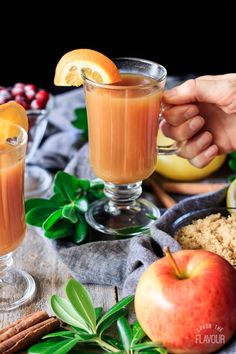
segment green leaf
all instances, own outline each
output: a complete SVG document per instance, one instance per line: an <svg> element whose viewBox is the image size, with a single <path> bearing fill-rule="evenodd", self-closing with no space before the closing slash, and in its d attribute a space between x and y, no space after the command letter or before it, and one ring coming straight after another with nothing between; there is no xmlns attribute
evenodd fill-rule
<svg viewBox="0 0 236 354"><path fill-rule="evenodd" d="M90 201L98 200L104 198L105 194L104 194L103 190L90 189L89 192L89 197Z"/></svg>
<svg viewBox="0 0 236 354"><path fill-rule="evenodd" d="M66 199L71 202L74 200L77 195L80 188L80 184L78 178L67 173L60 171L56 174L54 181L54 193L58 193L60 194Z"/></svg>
<svg viewBox="0 0 236 354"><path fill-rule="evenodd" d="M104 354L104 350L100 348L96 345L92 344L86 345L80 344L71 350L70 354ZM120 353L115 353L118 354Z"/></svg>
<svg viewBox="0 0 236 354"><path fill-rule="evenodd" d="M53 295L51 298L51 307L56 316L64 322L72 326L78 327L82 329L87 332L89 331L89 327L87 326L86 322L82 316L77 312L69 301L57 295Z"/></svg>
<svg viewBox="0 0 236 354"><path fill-rule="evenodd" d="M104 339L102 340L104 340L108 343L120 350L124 349L123 348L123 347L120 341L117 339L106 335L106 336L101 337Z"/></svg>
<svg viewBox="0 0 236 354"><path fill-rule="evenodd" d="M70 331L61 330L56 332L50 333L42 337L42 339L52 338L59 337L72 337L72 339L75 335L76 334Z"/></svg>
<svg viewBox="0 0 236 354"><path fill-rule="evenodd" d="M45 231L49 230L61 217L62 215L62 211L63 210L59 209L55 211L44 221L44 222L42 226Z"/></svg>
<svg viewBox="0 0 236 354"><path fill-rule="evenodd" d="M82 242L86 238L88 230L88 226L85 220L82 216L79 216L79 221L75 226L75 231L73 235L73 238L74 242L78 244Z"/></svg>
<svg viewBox="0 0 236 354"><path fill-rule="evenodd" d="M234 151L229 154L230 158L235 159L236 159L236 151Z"/></svg>
<svg viewBox="0 0 236 354"><path fill-rule="evenodd" d="M73 234L74 227L72 223L65 219L59 219L52 225L50 229L44 232L44 234L47 238L52 239L62 238Z"/></svg>
<svg viewBox="0 0 236 354"><path fill-rule="evenodd" d="M236 172L236 159L230 159L228 162L229 168L234 172Z"/></svg>
<svg viewBox="0 0 236 354"><path fill-rule="evenodd" d="M68 203L68 199L67 199L59 193L55 193L49 200L51 200L49 201L53 203L58 207L62 207L66 204Z"/></svg>
<svg viewBox="0 0 236 354"><path fill-rule="evenodd" d="M32 209L40 207L41 208L57 208L54 202L50 200L46 199L39 198L35 198L33 199L29 199L25 201L25 211L26 213Z"/></svg>
<svg viewBox="0 0 236 354"><path fill-rule="evenodd" d="M44 222L57 208L39 207L35 207L27 212L26 217L26 222L31 225L39 227L43 227L42 226Z"/></svg>
<svg viewBox="0 0 236 354"><path fill-rule="evenodd" d="M104 184L102 180L98 179L94 179L90 181L90 189L94 190L99 189L103 190L104 188Z"/></svg>
<svg viewBox="0 0 236 354"><path fill-rule="evenodd" d="M228 177L228 181L229 183L233 182L236 178L236 175L232 175Z"/></svg>
<svg viewBox="0 0 236 354"><path fill-rule="evenodd" d="M74 279L70 279L67 284L66 287L66 292L67 296L75 310L81 315L94 332L95 334L96 330L96 315L92 300L89 293L85 287L78 281Z"/></svg>
<svg viewBox="0 0 236 354"><path fill-rule="evenodd" d="M79 186L85 191L87 191L90 187L90 181L87 179L79 179L78 182L79 182Z"/></svg>
<svg viewBox="0 0 236 354"><path fill-rule="evenodd" d="M133 336L131 345L137 344L139 342L144 338L146 337L146 335L142 328L141 327L139 322L137 321L135 321L132 327L132 330Z"/></svg>
<svg viewBox="0 0 236 354"><path fill-rule="evenodd" d="M153 350L147 349L147 351L145 350L138 351L138 353L147 354L157 354L155 353L164 354L168 354L167 350L163 348L154 348ZM134 352L137 353L137 351Z"/></svg>
<svg viewBox="0 0 236 354"><path fill-rule="evenodd" d="M76 116L75 120L73 122L72 120L72 125L77 128L83 131L82 135L86 140L88 137L88 130L87 113L86 108L76 108L74 112Z"/></svg>
<svg viewBox="0 0 236 354"><path fill-rule="evenodd" d="M67 339L63 341L55 342L43 342L35 345L31 347L28 351L29 354L65 354L69 352L78 342L79 341L76 337L76 339Z"/></svg>
<svg viewBox="0 0 236 354"><path fill-rule="evenodd" d="M130 304L134 300L134 296L133 295L129 295L118 302L109 309L102 317L99 321L97 325L97 328L100 325L111 316L116 312L117 312L121 309L124 308Z"/></svg>
<svg viewBox="0 0 236 354"><path fill-rule="evenodd" d="M160 348L162 347L158 348L154 348L157 350L154 350L160 354L168 354L168 351L164 348Z"/></svg>
<svg viewBox="0 0 236 354"><path fill-rule="evenodd" d="M79 219L75 208L74 205L68 204L69 205L65 205L62 210L62 214L64 218L68 219L70 222L74 224L78 222Z"/></svg>
<svg viewBox="0 0 236 354"><path fill-rule="evenodd" d="M157 343L149 342L143 342L145 343L136 344L131 347L132 350L136 350L138 351L142 350L142 354L144 349L146 353L151 352L147 349L154 349L153 353L157 352L165 354L165 353L168 354L165 348L163 348L161 344L159 346Z"/></svg>
<svg viewBox="0 0 236 354"><path fill-rule="evenodd" d="M159 344L149 341L151 342L146 342L138 344L133 345L131 348L133 350L140 350L151 349L158 348L159 350L158 345Z"/></svg>
<svg viewBox="0 0 236 354"><path fill-rule="evenodd" d="M120 339L126 352L129 353L130 348L132 339L132 331L128 321L125 317L122 317L118 319L117 323L117 327Z"/></svg>
<svg viewBox="0 0 236 354"><path fill-rule="evenodd" d="M102 307L96 307L95 310L96 316L96 320L97 322L100 317L101 317L103 309Z"/></svg>
<svg viewBox="0 0 236 354"><path fill-rule="evenodd" d="M114 313L110 316L98 326L97 327L97 333L100 335L108 329L112 324L116 322L119 318L124 316L127 315L127 310L125 308L121 308L120 310Z"/></svg>
<svg viewBox="0 0 236 354"><path fill-rule="evenodd" d="M77 209L82 213L86 213L88 211L89 207L89 203L87 197L83 196L80 198L75 200L74 204Z"/></svg>

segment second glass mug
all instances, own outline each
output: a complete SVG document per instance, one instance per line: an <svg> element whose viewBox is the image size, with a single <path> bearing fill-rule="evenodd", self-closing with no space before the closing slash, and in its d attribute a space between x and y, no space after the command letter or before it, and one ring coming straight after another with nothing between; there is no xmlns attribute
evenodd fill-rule
<svg viewBox="0 0 236 354"><path fill-rule="evenodd" d="M157 207L148 201L140 197L142 190L141 185L143 180L149 177L155 170L157 158L157 154L175 154L179 148L175 145L163 147L157 146L157 137L161 107L161 100L166 80L167 71L162 65L146 60L134 58L118 58L114 60L122 76L122 81L111 85L96 83L87 78L83 72L86 101L88 116L90 162L95 175L104 180L105 186L104 191L107 198L93 203L86 215L87 222L95 229L106 234L121 235L135 235L146 231L154 221L150 216L159 217L160 213Z"/></svg>

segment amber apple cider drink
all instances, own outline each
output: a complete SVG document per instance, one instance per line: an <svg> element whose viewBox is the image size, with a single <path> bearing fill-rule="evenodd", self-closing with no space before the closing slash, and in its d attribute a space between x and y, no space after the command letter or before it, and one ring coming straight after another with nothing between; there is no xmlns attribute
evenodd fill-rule
<svg viewBox="0 0 236 354"><path fill-rule="evenodd" d="M91 166L96 176L104 180L105 184L104 191L107 198L93 203L86 215L87 222L95 229L110 235L135 235L148 230L153 220L160 215L158 208L147 200L139 197L142 191L141 185L142 181L150 176L155 169L157 157L157 135L162 94L165 85L166 71L164 67L156 63L146 60L134 58L119 58L114 60L120 73L121 80L112 84L102 84L93 82L84 76L84 83L87 109L88 113L89 141L90 160Z"/></svg>
<svg viewBox="0 0 236 354"><path fill-rule="evenodd" d="M11 115L12 110L16 114L17 108L9 108L4 109L9 111L9 122L6 117L6 112L4 117L0 117L0 286L0 311L7 311L18 308L33 298L35 291L35 282L31 275L24 271L13 266L12 254L22 242L25 236L26 230L24 203L24 164L27 140L27 132L21 127L12 123L13 119Z"/></svg>
<svg viewBox="0 0 236 354"><path fill-rule="evenodd" d="M24 157L26 146L26 140L21 143L17 147L17 142L12 138L4 138L8 135L13 137L17 135L19 128L16 126L7 127L6 123L1 125L2 129L0 135L0 256L6 255L6 254L15 250L22 241L25 235L26 228L25 224L24 205Z"/></svg>
<svg viewBox="0 0 236 354"><path fill-rule="evenodd" d="M122 74L122 81L116 84L112 89L94 86L87 92L86 99L89 121L90 162L96 175L105 181L117 184L124 184L137 182L147 178L154 171L156 163L156 140L161 97L162 93L155 80L149 77L143 75L131 74Z"/></svg>

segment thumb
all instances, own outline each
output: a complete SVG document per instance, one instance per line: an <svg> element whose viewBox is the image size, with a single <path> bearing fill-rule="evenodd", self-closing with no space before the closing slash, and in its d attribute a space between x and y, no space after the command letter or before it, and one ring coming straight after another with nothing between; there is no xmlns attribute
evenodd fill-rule
<svg viewBox="0 0 236 354"><path fill-rule="evenodd" d="M193 102L199 102L212 103L222 107L229 105L236 99L236 74L226 74L228 75L210 76L203 76L196 79L189 80L182 84L170 90L164 92L163 98L163 102L167 104L185 104Z"/></svg>

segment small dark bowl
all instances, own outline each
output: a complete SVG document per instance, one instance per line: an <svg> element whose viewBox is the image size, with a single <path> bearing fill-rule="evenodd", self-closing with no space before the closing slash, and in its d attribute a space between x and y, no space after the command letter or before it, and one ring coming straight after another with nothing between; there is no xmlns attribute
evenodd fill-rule
<svg viewBox="0 0 236 354"><path fill-rule="evenodd" d="M176 219L172 224L171 227L171 233L173 237L179 229L185 226L189 225L195 220L205 218L205 217L210 215L219 213L223 216L228 216L229 214L228 210L224 207L211 207L213 208L208 208L189 212Z"/></svg>

